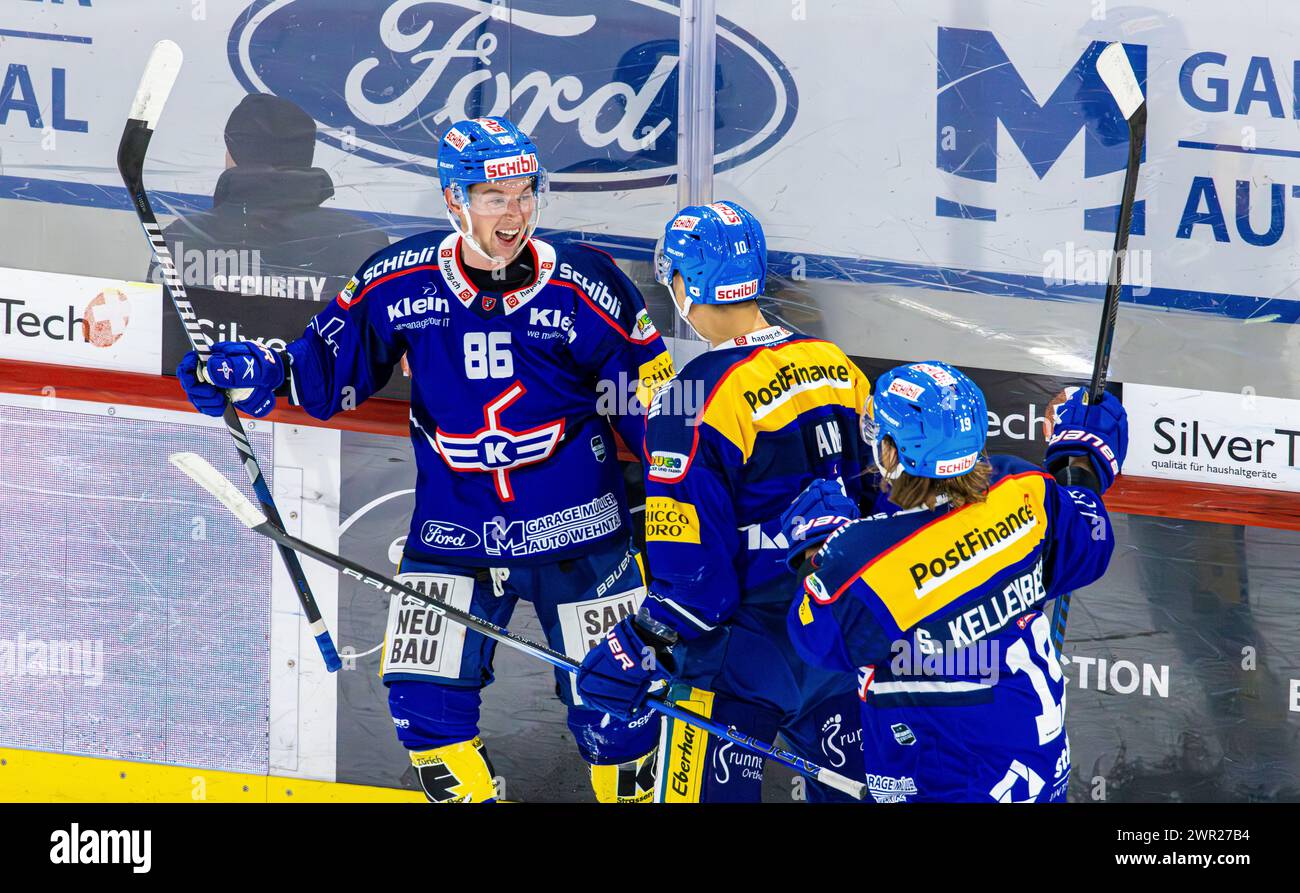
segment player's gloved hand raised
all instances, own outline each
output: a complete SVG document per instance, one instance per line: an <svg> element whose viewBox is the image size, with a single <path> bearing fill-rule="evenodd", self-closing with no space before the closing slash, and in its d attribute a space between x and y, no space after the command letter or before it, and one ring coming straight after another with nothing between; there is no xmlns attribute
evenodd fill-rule
<svg viewBox="0 0 1300 893"><path fill-rule="evenodd" d="M818 547L837 529L844 524L860 517L858 506L848 497L842 480L838 477L833 479L821 478L813 481L791 504L781 516L782 529L789 543L786 559L787 566L793 571L797 571L807 550L812 547Z"/></svg>
<svg viewBox="0 0 1300 893"><path fill-rule="evenodd" d="M206 415L218 417L223 414L226 401L224 391L198 378L199 358L196 352L190 351L181 359L176 372L178 380L190 401L198 411Z"/></svg>
<svg viewBox="0 0 1300 893"><path fill-rule="evenodd" d="M577 690L585 704L623 720L632 719L641 709L655 681L669 679L673 668L671 655L666 649L650 642L653 637L637 626L634 615L625 618L588 652L577 675Z"/></svg>
<svg viewBox="0 0 1300 893"><path fill-rule="evenodd" d="M1085 456L1089 458L1098 479L1102 492L1109 488L1121 469L1127 452L1128 432L1127 416L1123 404L1113 395L1104 392L1099 401L1092 404L1084 404L1086 388L1071 388L1066 390L1067 400L1055 409L1055 423L1045 454L1045 465L1048 471L1054 473L1067 464L1072 456Z"/></svg>
<svg viewBox="0 0 1300 893"><path fill-rule="evenodd" d="M194 406L205 414L220 415L224 409L218 388L228 390L236 408L252 416L261 417L269 413L275 406L275 389L284 382L286 373L284 360L274 352L254 342L217 342L212 347L203 371L210 384L200 380L198 355L192 351L182 359L177 371L178 378Z"/></svg>

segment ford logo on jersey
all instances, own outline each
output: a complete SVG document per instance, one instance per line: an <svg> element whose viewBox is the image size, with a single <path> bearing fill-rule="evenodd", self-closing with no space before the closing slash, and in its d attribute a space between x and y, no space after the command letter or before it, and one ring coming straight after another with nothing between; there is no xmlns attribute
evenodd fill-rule
<svg viewBox="0 0 1300 893"><path fill-rule="evenodd" d="M480 544L480 538L477 533L462 526L450 522L436 521L425 521L421 528L421 539L427 545L440 550L455 550L475 548Z"/></svg>
<svg viewBox="0 0 1300 893"><path fill-rule="evenodd" d="M643 188L672 182L676 170L678 6L665 0L609 0L596 4L574 0L513 0L509 5L480 0L257 0L237 19L228 39L228 55L237 77L248 92L272 93L295 102L321 124L320 140L368 159L433 176L440 136L457 120L490 115L510 117L538 144L553 189ZM747 32L719 17L716 80L716 166L720 171L758 156L779 141L792 125L799 104L794 82L779 58Z"/></svg>

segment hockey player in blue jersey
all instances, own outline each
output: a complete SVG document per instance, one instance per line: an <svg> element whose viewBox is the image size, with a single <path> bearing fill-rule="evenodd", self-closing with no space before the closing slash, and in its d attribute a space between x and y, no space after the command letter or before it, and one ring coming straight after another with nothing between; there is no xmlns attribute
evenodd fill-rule
<svg viewBox="0 0 1300 893"><path fill-rule="evenodd" d="M901 365L881 377L863 420L887 489L870 516L857 520L858 507L835 480L818 480L791 506L786 519L795 562L807 558L806 576L788 615L788 630L798 652L811 663L859 674L864 764L869 792L876 801L1048 802L1066 798L1070 768L1063 676L1043 609L1046 601L1101 578L1115 546L1102 494L1118 474L1126 452L1127 424L1123 406L1111 395L1087 406L1079 389L1059 409L1044 468L1009 456L984 456L988 419L983 394L965 374L941 362Z"/></svg>
<svg viewBox="0 0 1300 893"><path fill-rule="evenodd" d="M672 363L636 288L605 253L582 246L556 246L532 237L546 193L546 177L531 139L504 118L480 118L456 123L442 139L437 164L453 232L416 234L374 255L297 341L280 354L243 343L214 344L205 374L219 387L253 389L237 395L237 408L256 416L271 411L278 391L322 420L357 405L383 386L404 355L412 377L410 428L418 472L414 511L398 578L492 622L506 625L518 599L532 600L551 646L578 660L621 617L635 613L645 593L642 561L630 544L629 512L610 421L633 451L643 444L644 413L654 389L673 375ZM493 798L493 774L477 731L481 689L492 680L493 642L420 606L393 600L388 619L382 671L398 736L408 750L425 792L433 801L481 801ZM613 721L576 700L572 676L557 672L558 690L599 801L644 802L651 798L657 726L644 716L631 723ZM198 409L219 415L222 395L198 378L197 356L189 354L177 374ZM603 403L623 410L611 419L597 412Z"/></svg>
<svg viewBox="0 0 1300 893"><path fill-rule="evenodd" d="M813 753L843 775L860 774L859 750L853 720L856 704L854 675L811 666L794 655L784 628L791 584L779 517L794 496L815 478L843 474L856 492L864 451L858 436L860 411L870 391L867 379L836 345L767 323L759 307L767 271L765 242L759 222L734 202L684 208L668 222L656 267L659 280L670 288L678 312L712 348L689 362L655 398L647 425L646 547L653 579L640 614L622 621L585 659L578 683L583 699L618 716L635 716L653 683L671 673L670 699L769 741L780 731L794 749ZM667 802L759 801L764 761L677 720L665 720L658 799ZM814 786L806 792L816 799L827 793Z"/></svg>

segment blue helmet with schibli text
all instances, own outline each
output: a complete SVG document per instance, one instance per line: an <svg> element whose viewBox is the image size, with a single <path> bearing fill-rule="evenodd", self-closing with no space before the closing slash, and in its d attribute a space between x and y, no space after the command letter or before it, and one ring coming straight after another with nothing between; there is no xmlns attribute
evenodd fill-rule
<svg viewBox="0 0 1300 893"><path fill-rule="evenodd" d="M900 460L887 477L892 479L902 472L925 478L953 478L969 472L979 460L987 439L988 419L985 398L978 386L961 371L945 363L934 361L898 366L880 377L863 415L863 437L875 452L877 466L880 467L880 445L885 437L890 437Z"/></svg>
<svg viewBox="0 0 1300 893"><path fill-rule="evenodd" d="M765 236L757 219L740 205L729 201L720 201L709 205L689 206L676 213L668 223L656 251L656 279L672 290L674 273L682 275L687 305L678 309L684 317L693 303L723 305L758 299L764 291L767 268Z"/></svg>
<svg viewBox="0 0 1300 893"><path fill-rule="evenodd" d="M537 149L531 138L507 119L499 117L484 117L459 121L444 134L439 148L437 165L442 188L454 187L458 184L464 187L477 183L531 176L544 180L545 174L541 167Z"/></svg>

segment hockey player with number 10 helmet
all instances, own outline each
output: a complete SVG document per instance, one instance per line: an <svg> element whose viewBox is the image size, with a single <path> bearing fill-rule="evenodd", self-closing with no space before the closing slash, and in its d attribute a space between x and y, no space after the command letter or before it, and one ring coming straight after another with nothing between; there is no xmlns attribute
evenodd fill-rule
<svg viewBox="0 0 1300 893"><path fill-rule="evenodd" d="M766 244L758 221L737 203L722 201L683 209L667 223L655 267L682 317L710 346L656 396L647 425L647 549L653 579L640 613L623 621L587 655L578 680L583 698L620 716L636 716L652 683L671 675L670 699L769 741L781 732L794 750L825 754L832 769L852 777L861 770L851 719L856 702L853 675L811 666L794 655L784 628L790 583L779 516L795 495L816 478L842 475L856 497L863 458L858 415L870 391L867 379L836 345L768 323L759 305L767 274ZM658 799L669 802L759 801L764 761L677 720L665 720ZM810 799L838 796L810 782ZM626 661L626 657L653 652L654 661Z"/></svg>

